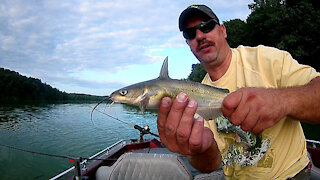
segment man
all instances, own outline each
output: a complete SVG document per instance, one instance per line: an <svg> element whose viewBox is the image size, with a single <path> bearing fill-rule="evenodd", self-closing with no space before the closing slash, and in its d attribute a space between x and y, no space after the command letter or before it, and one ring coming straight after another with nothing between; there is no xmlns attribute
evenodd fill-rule
<svg viewBox="0 0 320 180"><path fill-rule="evenodd" d="M243 165L238 153L245 153L241 157L247 157L251 158L248 154L248 147L240 145L236 133L229 133L217 132L217 127L215 121L204 121L202 117L194 118L197 106L197 102L191 99L182 91L174 101L167 97L162 99L158 116L158 129L161 141L172 151L187 155L190 163L196 168L203 172L211 172L219 168L222 162L228 162L222 164L226 178L237 179L285 179L296 176L308 166L309 160L307 156L305 138L299 121L311 123L320 123L320 74L310 67L298 64L287 52L265 46L251 47L240 46L235 49L231 49L226 41L227 33L224 25L220 25L217 17L208 6L200 5L192 5L185 9L179 17L179 28L182 32L191 50L203 66L207 73L202 83L221 88L227 88L232 92L224 100L222 104L222 111L225 117L229 117L232 125L240 125L243 130L262 135L264 144L267 149L264 156L260 157L258 162L254 162Z"/></svg>

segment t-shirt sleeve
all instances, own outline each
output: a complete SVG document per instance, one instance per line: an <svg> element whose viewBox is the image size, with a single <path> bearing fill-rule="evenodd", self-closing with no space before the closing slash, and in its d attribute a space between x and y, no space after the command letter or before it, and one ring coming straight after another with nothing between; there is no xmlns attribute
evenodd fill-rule
<svg viewBox="0 0 320 180"><path fill-rule="evenodd" d="M300 64L294 59L292 57L288 52L283 51L282 74L281 72L281 83L280 83L282 88L296 86L304 85L310 82L311 80L320 75L315 69L307 65Z"/></svg>

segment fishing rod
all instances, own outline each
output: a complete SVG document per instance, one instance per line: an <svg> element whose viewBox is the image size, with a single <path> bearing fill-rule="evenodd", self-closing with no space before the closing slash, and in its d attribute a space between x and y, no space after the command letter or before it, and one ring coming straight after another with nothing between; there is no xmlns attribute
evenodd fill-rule
<svg viewBox="0 0 320 180"><path fill-rule="evenodd" d="M143 140L143 136L146 134L149 134L156 137L158 137L160 136L154 133L150 132L150 129L148 125L147 125L143 127L142 127L138 125L134 125L119 119L110 115L106 113L96 109L96 111L97 111L109 117L118 121L136 129L140 131L140 140Z"/></svg>
<svg viewBox="0 0 320 180"><path fill-rule="evenodd" d="M134 125L122 120L99 110L97 108L101 103L107 100L111 100L110 99L107 95L107 97L103 99L95 105L91 112L91 121L93 125L95 125L93 121L93 113L94 111L98 111L98 112L103 114L109 117L122 123L134 128L135 129L139 130L140 134L140 140L143 140L143 136L146 134L150 134L151 135L159 138L159 135L158 135L154 133L150 132L150 129L148 125L142 127L138 125ZM112 102L110 106L114 105L113 104L113 102Z"/></svg>
<svg viewBox="0 0 320 180"><path fill-rule="evenodd" d="M52 154L40 152L28 150L16 147L3 144L0 144L0 146L8 149L11 149L23 152L34 154L41 155L45 156L58 158L67 159L71 162L72 162L77 159L80 158L83 160L88 160L86 161L95 160L104 160L106 159L92 158L88 158L76 156L66 155L62 155ZM114 160L116 160L115 158Z"/></svg>
<svg viewBox="0 0 320 180"><path fill-rule="evenodd" d="M129 123L122 120L120 120L120 119L108 114L97 109L95 109L95 111L99 111L98 112L103 114L113 119L125 124L131 127L134 127L135 125Z"/></svg>

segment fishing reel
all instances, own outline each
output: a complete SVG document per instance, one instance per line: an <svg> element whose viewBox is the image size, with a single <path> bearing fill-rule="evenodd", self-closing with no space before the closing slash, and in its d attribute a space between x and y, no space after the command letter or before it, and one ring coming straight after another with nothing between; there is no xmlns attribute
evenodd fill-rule
<svg viewBox="0 0 320 180"><path fill-rule="evenodd" d="M155 136L155 137L159 137L158 135L151 132L150 131L150 127L146 124L142 129L142 127L138 125L134 125L134 128L138 130L139 130L140 134L140 141L143 141L144 140L143 137L145 134L149 134Z"/></svg>

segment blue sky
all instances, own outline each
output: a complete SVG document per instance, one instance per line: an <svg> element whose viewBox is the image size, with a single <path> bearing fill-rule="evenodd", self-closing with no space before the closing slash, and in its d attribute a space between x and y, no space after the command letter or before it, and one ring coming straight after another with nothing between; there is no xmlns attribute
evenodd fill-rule
<svg viewBox="0 0 320 180"><path fill-rule="evenodd" d="M183 9L192 4L204 4L212 8L219 18L221 22L237 18L245 20L250 12L248 5L254 0L157 0L118 0L114 1L108 0L103 1L87 0L45 0L41 1L33 0L0 0L0 66L18 72L23 75L40 79L43 82L68 93L83 93L97 95L108 95L113 91L124 86L138 82L155 78L159 75L162 62L167 55L169 59L169 73L172 78L178 79L187 77L191 70L191 65L198 62L190 51L177 27L179 15Z"/></svg>

